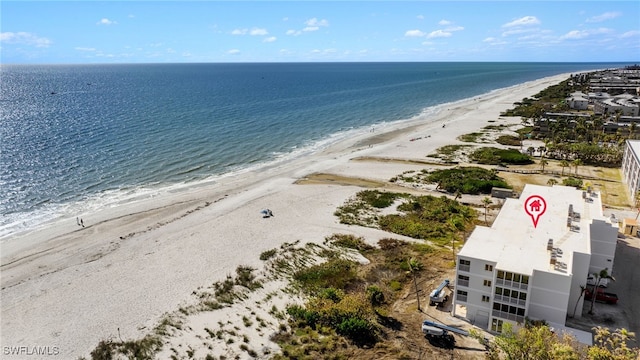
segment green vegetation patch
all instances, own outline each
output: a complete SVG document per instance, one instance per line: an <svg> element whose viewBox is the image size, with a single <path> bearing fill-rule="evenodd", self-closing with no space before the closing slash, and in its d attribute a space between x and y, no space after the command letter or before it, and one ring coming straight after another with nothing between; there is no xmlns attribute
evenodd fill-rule
<svg viewBox="0 0 640 360"><path fill-rule="evenodd" d="M373 246L367 244L362 237L357 237L351 234L334 234L324 239L326 240L324 243L336 246L343 247L360 251L365 251L372 250Z"/></svg>
<svg viewBox="0 0 640 360"><path fill-rule="evenodd" d="M310 267L296 271L293 275L293 279L301 284L303 288L313 291L319 291L325 288L341 288L345 287L356 280L356 271L357 263L352 261L340 258L335 258L320 264L314 265Z"/></svg>
<svg viewBox="0 0 640 360"><path fill-rule="evenodd" d="M533 160L528 155L520 153L518 150L510 149L501 149L493 147L483 147L474 151L471 155L471 159L481 164L497 165L502 164L510 164L519 165L532 164Z"/></svg>
<svg viewBox="0 0 640 360"><path fill-rule="evenodd" d="M348 224L356 224L364 226L374 226L377 218L378 209L385 208L391 205L396 199L408 196L407 194L394 193L388 192L383 192L376 190L365 190L358 193L335 211L334 214L339 217L341 223Z"/></svg>
<svg viewBox="0 0 640 360"><path fill-rule="evenodd" d="M459 136L458 139L459 140L465 142L478 142L478 141L483 134L484 133L477 132L473 132L475 133L464 134Z"/></svg>
<svg viewBox="0 0 640 360"><path fill-rule="evenodd" d="M473 145L446 145L441 147L436 150L436 154L429 155L432 157L439 158L447 162L454 161L456 157L472 146Z"/></svg>
<svg viewBox="0 0 640 360"><path fill-rule="evenodd" d="M428 174L426 181L437 184L437 189L443 189L449 193L476 194L490 194L493 187L508 188L512 187L503 180L494 171L478 167L461 167L450 169L436 170Z"/></svg>
<svg viewBox="0 0 640 360"><path fill-rule="evenodd" d="M516 136L510 135L500 135L496 140L496 142L502 145L513 146L520 146L521 144L520 138Z"/></svg>
<svg viewBox="0 0 640 360"><path fill-rule="evenodd" d="M413 197L408 201L397 208L404 213L381 216L378 222L381 229L398 234L407 236L418 239L425 239L441 244L445 244L450 243L452 237L457 231L465 229L467 225L471 224L476 215L475 210L456 201L443 196L439 197L428 195Z"/></svg>
<svg viewBox="0 0 640 360"><path fill-rule="evenodd" d="M562 181L562 185L567 186L576 187L577 189L581 189L583 185L583 183L582 179L581 179L570 177L566 178L565 177Z"/></svg>

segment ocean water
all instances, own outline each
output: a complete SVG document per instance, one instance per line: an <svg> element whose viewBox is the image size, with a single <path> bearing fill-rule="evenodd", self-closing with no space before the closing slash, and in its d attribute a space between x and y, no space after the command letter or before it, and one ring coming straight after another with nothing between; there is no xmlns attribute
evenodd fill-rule
<svg viewBox="0 0 640 360"><path fill-rule="evenodd" d="M279 63L275 64L135 64L107 65L0 65L0 238L5 239L21 231L38 227L47 222L182 187L251 168L257 168L317 151L335 141L372 126L406 120L444 104L479 95L498 89L556 74L625 66L629 64L575 63Z"/></svg>

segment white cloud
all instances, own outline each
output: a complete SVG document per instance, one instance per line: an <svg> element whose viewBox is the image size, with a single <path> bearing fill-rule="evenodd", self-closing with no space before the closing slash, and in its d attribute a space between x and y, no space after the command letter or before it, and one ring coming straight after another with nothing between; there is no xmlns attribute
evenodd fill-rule
<svg viewBox="0 0 640 360"><path fill-rule="evenodd" d="M483 40L483 42L487 43L492 46L498 45L502 45L507 44L507 42L497 38L492 37L488 37Z"/></svg>
<svg viewBox="0 0 640 360"><path fill-rule="evenodd" d="M439 38L450 37L453 35L449 32L448 32L441 30L437 30L432 32L427 35L427 38Z"/></svg>
<svg viewBox="0 0 640 360"><path fill-rule="evenodd" d="M88 52L92 52L96 51L96 48L82 47L75 47L75 50Z"/></svg>
<svg viewBox="0 0 640 360"><path fill-rule="evenodd" d="M274 42L278 39L276 37L272 36L270 37L268 37L263 40L263 42L268 43Z"/></svg>
<svg viewBox="0 0 640 360"><path fill-rule="evenodd" d="M440 21L439 22L438 24L442 26L450 25L452 23L449 21L444 19Z"/></svg>
<svg viewBox="0 0 640 360"><path fill-rule="evenodd" d="M575 30L571 31L560 37L560 40L567 40L567 39L571 40L582 39L593 35L608 34L612 34L613 30L606 28L599 28L597 29L579 30Z"/></svg>
<svg viewBox="0 0 640 360"><path fill-rule="evenodd" d="M281 20L283 21L287 21L290 19L287 17L285 17Z"/></svg>
<svg viewBox="0 0 640 360"><path fill-rule="evenodd" d="M406 31L405 36L408 37L421 37L426 35L425 33L421 31L416 29L417 30L410 30Z"/></svg>
<svg viewBox="0 0 640 360"><path fill-rule="evenodd" d="M319 20L318 19L314 17L314 18L309 19L304 23L309 27L321 27L321 26L325 27L329 26L329 22L325 19Z"/></svg>
<svg viewBox="0 0 640 360"><path fill-rule="evenodd" d="M588 36L588 32L586 31L573 30L564 35L559 38L563 40L566 39L579 39L584 38Z"/></svg>
<svg viewBox="0 0 640 360"><path fill-rule="evenodd" d="M520 18L506 24L502 25L502 27L507 27L505 28L512 27L523 26L536 25L540 24L540 21L534 16L526 16L521 18Z"/></svg>
<svg viewBox="0 0 640 360"><path fill-rule="evenodd" d="M502 33L503 38L504 37L513 35L517 35L529 33L536 31L536 29L512 29L514 30L509 30Z"/></svg>
<svg viewBox="0 0 640 360"><path fill-rule="evenodd" d="M419 15L418 14L417 19L422 20L424 19L424 16L423 15Z"/></svg>
<svg viewBox="0 0 640 360"><path fill-rule="evenodd" d="M322 27L329 27L329 22L325 19L318 20L317 18L311 18L304 22L306 26L301 30L295 30L291 29L286 32L286 35L296 36L300 35L304 32L311 32L318 31Z"/></svg>
<svg viewBox="0 0 640 360"><path fill-rule="evenodd" d="M591 17L587 19L586 22L590 23L601 22L608 20L614 19L622 15L620 12L607 12L600 15Z"/></svg>
<svg viewBox="0 0 640 360"><path fill-rule="evenodd" d="M633 37L640 36L640 31L634 30L623 33L620 37L623 38L628 38Z"/></svg>
<svg viewBox="0 0 640 360"><path fill-rule="evenodd" d="M250 35L255 36L261 36L268 35L268 31L266 29L258 28L254 28L250 31Z"/></svg>
<svg viewBox="0 0 640 360"><path fill-rule="evenodd" d="M96 23L96 25L113 25L118 23L115 21L113 21L107 18L102 18L101 20Z"/></svg>
<svg viewBox="0 0 640 360"><path fill-rule="evenodd" d="M268 35L268 31L266 29L258 28L253 28L250 30L246 28L242 28L244 29L236 29L232 30L231 34L234 35L244 35L259 36L263 36Z"/></svg>
<svg viewBox="0 0 640 360"><path fill-rule="evenodd" d="M464 30L464 27L460 26L453 26L445 29L445 31L450 32L459 31Z"/></svg>
<svg viewBox="0 0 640 360"><path fill-rule="evenodd" d="M51 46L52 41L44 37L40 37L32 33L26 32L2 32L0 35L0 42L4 42L8 44L21 44L44 48Z"/></svg>
<svg viewBox="0 0 640 360"><path fill-rule="evenodd" d="M232 50L228 50L227 53L231 55L235 55L240 53L240 50L238 49L230 49Z"/></svg>

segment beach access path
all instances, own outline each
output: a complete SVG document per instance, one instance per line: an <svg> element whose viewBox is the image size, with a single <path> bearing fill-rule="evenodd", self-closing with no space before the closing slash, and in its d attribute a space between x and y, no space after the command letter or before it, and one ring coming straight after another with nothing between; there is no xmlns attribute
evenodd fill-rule
<svg viewBox="0 0 640 360"><path fill-rule="evenodd" d="M379 128L333 145L319 153L250 173L223 179L216 183L81 215L86 227L78 227L75 217L60 221L39 230L5 239L1 244L1 304L0 347L50 347L59 353L59 358L72 359L88 355L101 339L137 339L148 333L165 313L174 311L189 301L193 291L223 279L241 265L261 268L260 254L285 242L321 242L333 233L356 234L373 244L391 234L375 229L340 224L333 214L336 208L362 188L335 184L296 185L295 181L313 173L328 173L386 182L403 171L424 169L421 164L377 161L350 161L357 156L422 160L441 146L459 143L456 136L476 131L489 124L512 124L520 122L518 118L503 118L499 115L515 103L569 77L565 74L526 83L443 107L437 114L420 117L393 127ZM12 355L4 353L3 359L33 358L23 353ZM270 208L276 216L263 220L260 210Z"/></svg>

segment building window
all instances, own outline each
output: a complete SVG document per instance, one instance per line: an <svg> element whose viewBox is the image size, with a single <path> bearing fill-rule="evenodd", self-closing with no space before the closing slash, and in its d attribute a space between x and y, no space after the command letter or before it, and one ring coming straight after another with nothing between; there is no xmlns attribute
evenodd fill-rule
<svg viewBox="0 0 640 360"><path fill-rule="evenodd" d="M498 270L497 274L497 278L500 279L504 279L505 273L504 271L500 270Z"/></svg>
<svg viewBox="0 0 640 360"><path fill-rule="evenodd" d="M485 270L488 271L493 271L493 265L487 264L485 264Z"/></svg>
<svg viewBox="0 0 640 360"><path fill-rule="evenodd" d="M490 297L486 295L482 295L482 302L488 302L490 301Z"/></svg>
<svg viewBox="0 0 640 360"><path fill-rule="evenodd" d="M469 260L465 260L461 259L459 262L459 266L458 268L459 270L469 272L470 268L470 262Z"/></svg>
<svg viewBox="0 0 640 360"><path fill-rule="evenodd" d="M483 283L484 286L491 287L492 283L490 280L484 280Z"/></svg>
<svg viewBox="0 0 640 360"><path fill-rule="evenodd" d="M458 284L456 285L468 287L469 285L469 276L462 275L458 275Z"/></svg>
<svg viewBox="0 0 640 360"><path fill-rule="evenodd" d="M503 321L498 319L493 319L492 324L491 330L495 332L500 333L502 332Z"/></svg>
<svg viewBox="0 0 640 360"><path fill-rule="evenodd" d="M457 290L456 296L457 300L466 302L467 300L468 293L467 291Z"/></svg>

